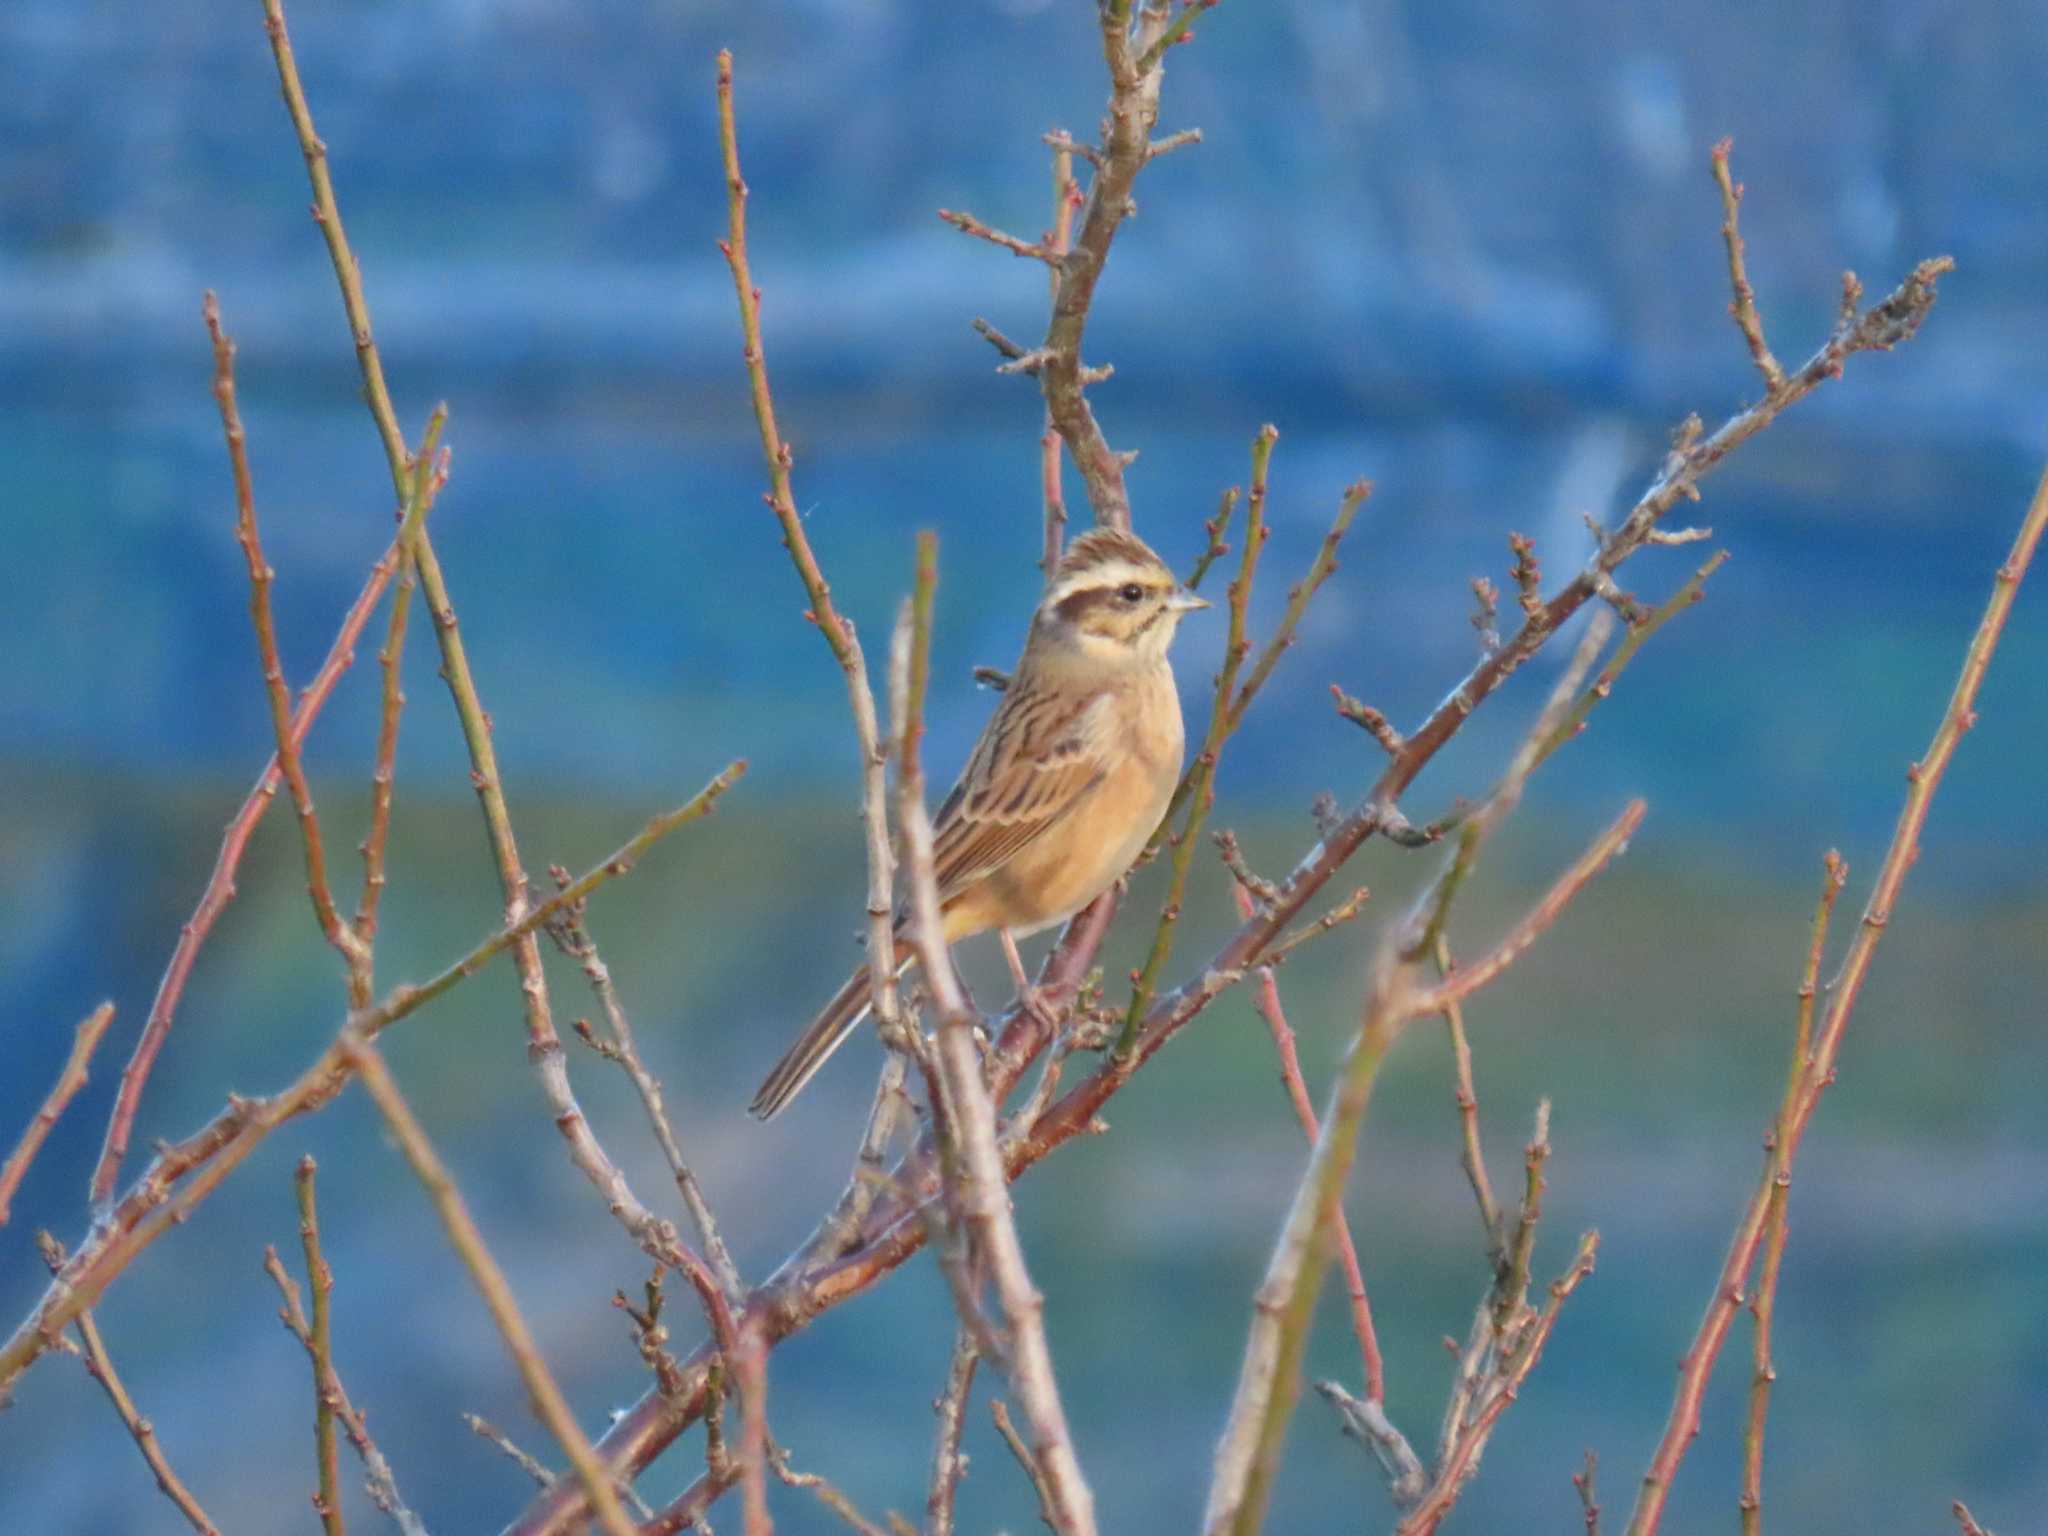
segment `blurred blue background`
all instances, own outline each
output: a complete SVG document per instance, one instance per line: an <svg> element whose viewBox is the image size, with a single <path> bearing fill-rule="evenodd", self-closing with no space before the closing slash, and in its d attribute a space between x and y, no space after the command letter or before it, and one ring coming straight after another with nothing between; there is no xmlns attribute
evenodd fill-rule
<svg viewBox="0 0 2048 1536"><path fill-rule="evenodd" d="M1933 253L1960 265L1922 336L1895 357L1864 357L1709 480L1699 513L1734 555L1704 603L1657 637L1587 734L1543 773L1459 915L1476 950L1630 794L1652 811L1629 857L1472 1018L1495 1175L1510 1184L1536 1099L1555 1100L1551 1194L1538 1268L1561 1269L1581 1226L1606 1244L1448 1528L1567 1529L1570 1472L1598 1448L1607 1503L1626 1503L1738 1210L1781 1079L1819 855L1839 845L1858 904L2043 456L2048 46L2037 8L1996 1L1603 6L1232 3L1174 54L1162 124L1206 142L1153 166L1113 257L1088 336L1110 441L1143 454L1130 474L1141 528L1177 566L1261 420L1281 427L1259 621L1269 626L1348 480L1372 477L1340 571L1222 767L1217 819L1278 873L1313 837L1306 808L1324 788L1355 794L1374 749L1329 712L1336 680L1406 725L1470 664L1467 583L1532 533L1553 573L1583 557L1583 513L1611 520L1689 409L1713 423L1756 391L1732 328L1707 148L1732 133L1756 283L1789 364L1831 321L1840 268L1879 293ZM592 915L683 1136L750 1276L764 1274L836 1191L866 1101L872 1045L837 1060L794 1112L764 1129L741 1108L761 1072L857 954L862 854L839 681L758 498L762 482L720 233L711 55L737 63L756 272L797 491L818 555L870 636L884 631L915 528L943 533L933 769L957 764L987 707L969 668L1009 660L1030 608L1038 546L1035 389L994 374L974 314L1028 339L1043 323L1044 277L933 216L943 204L1034 234L1046 222L1040 133L1087 132L1105 95L1088 6L1031 0L924 7L899 0L629 7L601 15L549 0L300 1L297 46L408 431L449 402L455 474L433 518L532 868L585 864L744 754L754 769L711 822L602 895ZM0 607L0 1127L22 1124L56 1072L72 1023L103 996L121 1009L92 1080L0 1233L0 1308L11 1326L43 1284L30 1235L71 1238L110 1095L224 824L268 750L198 297L217 289L241 348L240 381L288 670L304 681L389 531L390 493L254 5L15 3L0 12L0 460L12 561ZM2048 1504L2048 602L2025 590L1856 1021L1793 1192L1766 1498L1772 1523L1810 1531L1937 1527L1961 1494L1995 1528ZM289 1167L310 1150L323 1168L340 1364L404 1485L436 1532L495 1529L529 1491L460 1425L464 1409L546 1451L480 1306L360 1094L274 1137L189 1227L154 1248L98 1313L118 1363L201 1500L231 1530L305 1530L312 1479L304 1360L274 1321L266 1242L295 1250ZM1108 1530L1187 1529L1195 1519L1253 1288L1302 1157L1268 1048L1244 998L1217 1005L1018 1199L1084 1461ZM388 1038L587 1424L646 1383L608 1304L644 1273L564 1159L524 1059L515 986L495 969ZM1403 1041L1373 1105L1349 1199L1386 1343L1390 1408L1430 1439L1482 1281L1434 1030ZM138 1127L141 1144L269 1089L329 1036L341 991L304 898L289 816L272 815L204 953ZM840 1481L870 1512L918 1507L949 1336L945 1288L925 1257L774 1355L772 1418L800 1462ZM423 626L410 657L381 979L437 968L493 924L498 906L459 742ZM0 1524L17 1531L176 1531L117 1423L75 1363L54 1357L0 1417ZM1379 1474L1305 1403L1272 1515L1275 1531L1352 1528L1384 1517ZM362 827L374 736L376 621L308 753L331 846L345 856ZM1733 1520L1748 1329L1738 1325L1673 1509L1674 1529ZM1319 1085L1353 1020L1372 920L1291 963L1283 977ZM1532 667L1437 762L1409 799L1419 817L1490 781L1552 674ZM1034 1519L1029 1490L976 1409L963 1529ZM615 1075L577 1063L592 1114L640 1188L666 1178ZM1179 953L1192 966L1229 920L1221 871L1203 863ZM1342 888L1370 882L1382 920L1430 860L1369 849ZM1680 581L1703 550L1648 553L1627 570L1646 599ZM1196 622L1181 650L1193 717L1221 626ZM1346 1329L1327 1305L1311 1370L1355 1375ZM804 1494L774 1490L793 1533L835 1528ZM665 1498L692 1474L693 1439L643 1484ZM572 969L557 968L565 1019L588 1007Z"/></svg>

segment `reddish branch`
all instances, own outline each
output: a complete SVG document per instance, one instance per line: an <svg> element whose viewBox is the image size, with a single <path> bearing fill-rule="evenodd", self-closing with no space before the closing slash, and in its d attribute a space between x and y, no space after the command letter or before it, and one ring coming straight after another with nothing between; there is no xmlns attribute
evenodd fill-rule
<svg viewBox="0 0 2048 1536"><path fill-rule="evenodd" d="M227 828L212 871L196 908L180 929L179 939L160 982L145 1026L126 1067L90 1187L92 1202L102 1207L113 1198L140 1099L154 1063L170 1031L184 989L198 955L219 916L236 894L235 876L249 839L269 808L283 777L274 752ZM353 663L355 645L397 567L396 543L382 553L343 619L340 629L312 683L303 691L292 717L290 735L294 748L300 746L343 673Z"/></svg>
<svg viewBox="0 0 2048 1536"><path fill-rule="evenodd" d="M183 1141L161 1145L155 1158L90 1233L37 1304L0 1348L0 1403L4 1403L14 1378L44 1353L80 1311L95 1304L108 1285L161 1236L182 1223L271 1132L289 1120L325 1107L349 1080L353 1070L340 1032L291 1085L264 1099L231 1095L226 1107ZM430 980L393 989L374 1007L347 1016L342 1027L370 1039L451 989L568 905L628 870L653 843L707 814L745 768L735 763L684 805L658 816L607 858L555 895L499 930Z"/></svg>
<svg viewBox="0 0 2048 1536"><path fill-rule="evenodd" d="M250 610L276 742L277 760L298 816L310 897L320 929L349 969L351 1007L365 1006L370 999L363 968L367 949L336 908L327 874L324 841L292 729L290 698L278 648L270 594L274 576L261 548L243 426L237 404L234 368L235 346L222 327L217 299L208 291L203 301L203 315L214 353L214 390L228 450L235 492L236 535L249 572Z"/></svg>
<svg viewBox="0 0 2048 1536"><path fill-rule="evenodd" d="M1699 1427L1700 1406L1712 1368L1735 1316L1781 1180L1788 1180L1797 1148L1833 1075L1841 1042L1876 949L1919 848L1919 840L1935 791L1962 737L1975 720L1975 697L2003 630L2018 587L2048 525L2048 474L2043 475L2006 561L1996 570L1990 597L1949 702L1924 757L1908 768L1909 788L1895 833L1879 870L1856 934L1829 989L1829 1000L1791 1102L1791 1112L1774 1131L1775 1147L1737 1229L1705 1314L1682 1361L1674 1402L1627 1528L1629 1536L1651 1536L1659 1527L1674 1475Z"/></svg>
<svg viewBox="0 0 2048 1536"><path fill-rule="evenodd" d="M112 1001L104 1002L76 1025L72 1048L55 1084L23 1132L19 1142L0 1167L0 1227L9 1220L11 1202L29 1166L68 1105L88 1080L88 1063L115 1014Z"/></svg>
<svg viewBox="0 0 2048 1536"><path fill-rule="evenodd" d="M1272 968L1262 965L1255 975L1254 1006L1270 1030L1280 1065L1282 1081L1304 1135L1312 1147L1319 1133L1319 1121L1300 1068L1294 1033L1287 1021ZM1348 1220L1340 1206L1334 1224L1337 1253L1345 1278L1354 1331L1359 1344L1366 1399L1376 1403L1384 1399L1384 1368L1362 1270ZM1249 919L1253 912L1253 900L1241 882L1232 888L1241 919Z"/></svg>
<svg viewBox="0 0 2048 1536"><path fill-rule="evenodd" d="M1761 1536L1763 1448L1770 1395L1776 1377L1771 1344L1776 1291L1786 1238L1789 1175L1779 1166L1772 1173L1772 1192L1767 1212L1763 1258L1750 1308L1755 1324L1752 1380L1744 1439L1743 1479L1739 1503L1743 1536ZM1847 867L1837 851L1831 850L1824 856L1824 881L1811 928L1808 950L1797 993L1795 1039L1783 1102L1775 1126L1766 1141L1775 1164L1794 1110L1811 1045L1818 977L1833 906L1847 878Z"/></svg>

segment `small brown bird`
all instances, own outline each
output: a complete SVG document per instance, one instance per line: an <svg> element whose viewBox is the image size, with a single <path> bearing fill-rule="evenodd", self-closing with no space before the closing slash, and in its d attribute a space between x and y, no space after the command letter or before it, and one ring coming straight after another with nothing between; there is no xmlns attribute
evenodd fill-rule
<svg viewBox="0 0 2048 1536"><path fill-rule="evenodd" d="M1015 673L957 782L934 817L935 872L946 944L996 928L1021 990L1026 986L1014 939L1063 922L1116 882L1143 849L1166 810L1182 770L1185 731L1167 652L1181 616L1208 603L1181 587L1157 555L1131 533L1098 527L1075 540L1053 574L1035 614ZM780 1111L869 1013L872 997L870 966L863 964L772 1069L750 1107L765 1120ZM900 973L914 958L906 911L898 910L893 959Z"/></svg>

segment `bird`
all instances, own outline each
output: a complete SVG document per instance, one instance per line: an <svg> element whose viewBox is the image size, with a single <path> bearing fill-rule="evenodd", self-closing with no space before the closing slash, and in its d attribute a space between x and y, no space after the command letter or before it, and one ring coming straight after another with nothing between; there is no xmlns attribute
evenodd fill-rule
<svg viewBox="0 0 2048 1536"><path fill-rule="evenodd" d="M1143 540L1122 529L1099 525L1073 540L1046 583L1015 670L956 782L933 818L934 869L945 945L996 929L1023 1000L1033 1000L1014 941L1064 921L1096 899L1129 869L1164 817L1183 769L1184 725L1168 652L1181 618L1210 604L1182 585ZM867 1016L872 1004L871 967L861 964L770 1071L750 1107L764 1121L780 1112ZM900 975L915 959L906 905L894 919L893 961Z"/></svg>

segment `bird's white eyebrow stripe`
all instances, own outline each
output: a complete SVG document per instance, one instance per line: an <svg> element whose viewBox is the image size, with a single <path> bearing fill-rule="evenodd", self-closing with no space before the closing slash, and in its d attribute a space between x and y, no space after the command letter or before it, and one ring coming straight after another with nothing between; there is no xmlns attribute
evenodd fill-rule
<svg viewBox="0 0 2048 1536"><path fill-rule="evenodd" d="M1045 606L1054 607L1077 592L1099 589L1110 589L1133 582L1150 587L1170 578L1162 569L1143 565L1118 557L1112 558L1070 573L1052 587L1043 600Z"/></svg>

